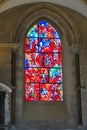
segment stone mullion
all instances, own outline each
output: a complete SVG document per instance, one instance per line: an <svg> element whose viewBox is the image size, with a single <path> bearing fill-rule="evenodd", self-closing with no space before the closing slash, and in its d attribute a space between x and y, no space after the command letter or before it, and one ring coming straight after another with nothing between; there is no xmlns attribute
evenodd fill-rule
<svg viewBox="0 0 87 130"><path fill-rule="evenodd" d="M87 100L87 44L86 43L84 44L79 45L79 49L80 59L80 65L81 73L80 71L81 79L81 91L82 105L82 114L83 126L86 127L87 127L87 102L86 104Z"/></svg>

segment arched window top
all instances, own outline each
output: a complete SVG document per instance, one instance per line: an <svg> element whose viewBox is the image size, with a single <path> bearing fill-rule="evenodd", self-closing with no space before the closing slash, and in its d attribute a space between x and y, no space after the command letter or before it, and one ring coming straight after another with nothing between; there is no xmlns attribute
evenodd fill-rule
<svg viewBox="0 0 87 130"><path fill-rule="evenodd" d="M29 44L30 44L29 48L28 48L29 50L27 51L32 52L61 52L61 43L60 36L56 30L47 22L46 21L42 21L40 22L37 24L36 24L32 27L30 29L27 34L26 40L24 41L26 41L26 45Z"/></svg>
<svg viewBox="0 0 87 130"><path fill-rule="evenodd" d="M60 38L60 36L57 31L52 27L54 26L51 26L48 22L44 21L40 21L40 22L36 24L31 28L27 34L28 37L34 37L39 38L37 37L42 38Z"/></svg>
<svg viewBox="0 0 87 130"><path fill-rule="evenodd" d="M63 101L63 86L62 67L62 49L60 36L58 33L48 22L44 21L40 21L40 22L36 24L31 28L29 30L26 37L25 42L25 96L26 100L31 101Z"/></svg>

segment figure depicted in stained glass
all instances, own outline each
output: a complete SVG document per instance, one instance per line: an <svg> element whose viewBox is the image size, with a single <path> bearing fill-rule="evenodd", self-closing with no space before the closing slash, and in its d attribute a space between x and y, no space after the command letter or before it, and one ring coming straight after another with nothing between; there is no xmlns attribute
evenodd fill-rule
<svg viewBox="0 0 87 130"><path fill-rule="evenodd" d="M62 67L62 48L60 36L56 30L47 22L45 21L41 21L33 26L28 32L25 41L25 97L27 101L63 101L63 84Z"/></svg>

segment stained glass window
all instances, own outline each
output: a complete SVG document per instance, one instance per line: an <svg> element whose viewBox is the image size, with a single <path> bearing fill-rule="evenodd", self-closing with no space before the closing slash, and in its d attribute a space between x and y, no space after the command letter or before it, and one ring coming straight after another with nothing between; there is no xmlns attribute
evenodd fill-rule
<svg viewBox="0 0 87 130"><path fill-rule="evenodd" d="M25 41L25 99L28 101L59 101L59 102L63 101L63 85L62 66L62 48L60 35L58 33L48 22L44 21L40 21L40 22L31 27L27 34Z"/></svg>

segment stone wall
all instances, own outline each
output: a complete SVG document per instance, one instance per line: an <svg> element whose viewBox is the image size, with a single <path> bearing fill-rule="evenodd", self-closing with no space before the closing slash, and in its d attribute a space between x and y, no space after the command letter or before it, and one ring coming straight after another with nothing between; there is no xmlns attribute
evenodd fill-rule
<svg viewBox="0 0 87 130"><path fill-rule="evenodd" d="M66 65L65 72L64 76L66 77L66 75L69 76L65 82L68 87L67 89L66 98L68 101L67 105L65 104L67 111L62 115L66 114L68 116L61 118L61 113L58 118L52 119L49 120L49 118L44 120L44 119L37 120L38 116L37 118L36 116L34 120L32 115L32 117L32 121L30 117L29 119L25 117L25 114L29 116L33 114L34 113L29 113L30 111L28 110L31 104L26 103L24 100L24 48L23 41L17 41L20 42L20 46L18 49L16 53L16 86L17 84L16 93L16 124L17 128L21 129L25 128L38 129L48 128L52 129L65 128L77 128L78 124L77 113L77 109L76 90L75 86L76 84L75 65L75 50L77 46L78 50L80 45L80 49L82 45L82 44L86 44L87 40L87 35L86 37L87 31L87 19L81 15L69 9L54 5L57 7L61 10L72 19L78 29L80 37L80 43L76 43L72 45L72 43L68 43L72 46L68 46L66 40L66 46L62 49L65 49L67 54L65 55L63 54L65 60L64 62ZM32 8L34 4L28 4L26 5L21 5L23 6L13 8L7 11L0 14L0 42L4 43L8 43L12 42L14 31L17 25L19 24L19 29L20 27L20 17L22 20L23 13L27 12L27 11L31 6ZM0 52L0 81L4 83L11 84L11 54L9 50L10 49L2 49L1 47ZM86 79L87 75L86 74L87 70L86 63L86 58L87 54L86 53L86 49L81 49L80 50L80 57L81 77L81 85L83 86L87 86L87 82ZM87 95L86 97L87 92L86 89L82 89L82 111L83 123L83 127L87 127L87 112L86 114L87 107L86 103ZM37 108L39 111L38 106L39 106L37 103ZM32 106L31 108L31 112L33 112L32 110ZM33 110L35 106L34 104L33 108ZM25 106L28 104L28 107ZM57 114L59 113L54 113ZM68 58L68 62L67 60ZM67 65L66 63L67 61ZM67 98L68 96L68 100Z"/></svg>
<svg viewBox="0 0 87 130"><path fill-rule="evenodd" d="M87 117L86 112L87 114L86 110L87 112L87 102L86 104L87 96L87 77L86 79L87 75L87 60L86 62L87 54L87 45L86 44L84 45L80 48L80 62L81 76L81 83L82 89L81 87L82 99L82 112L83 116L82 114L83 120L83 125L86 126L87 126Z"/></svg>
<svg viewBox="0 0 87 130"><path fill-rule="evenodd" d="M8 84L10 87L11 85L11 53L9 47L8 49L6 48L1 47L0 50L0 82Z"/></svg>

